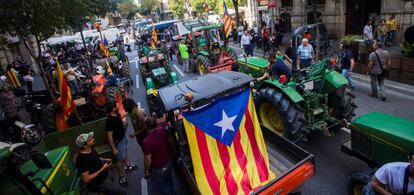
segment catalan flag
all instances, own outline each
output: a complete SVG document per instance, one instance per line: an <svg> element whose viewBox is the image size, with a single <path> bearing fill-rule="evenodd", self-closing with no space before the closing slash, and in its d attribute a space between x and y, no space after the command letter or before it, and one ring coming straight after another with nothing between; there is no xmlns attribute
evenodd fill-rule
<svg viewBox="0 0 414 195"><path fill-rule="evenodd" d="M7 74L5 74L8 81L9 81L10 85L13 89L16 89L21 87L21 84L18 78L14 69L10 69L5 73Z"/></svg>
<svg viewBox="0 0 414 195"><path fill-rule="evenodd" d="M66 122L71 113L75 111L75 105L73 100L71 96L71 91L67 84L66 80L60 65L57 59L55 59L56 61L57 66L56 68L58 76L58 83L60 95L60 100L62 107L64 119Z"/></svg>
<svg viewBox="0 0 414 195"><path fill-rule="evenodd" d="M157 34L154 23L152 23L152 36L153 42L150 44L152 44L152 48L155 48L155 45L158 41Z"/></svg>
<svg viewBox="0 0 414 195"><path fill-rule="evenodd" d="M271 181L275 176L273 172L269 169L269 162L264 140L255 110L252 96L249 89L233 95L221 98L209 105L200 109L183 113L184 118L183 120L189 144L194 170L195 178L201 194L248 194Z"/></svg>
<svg viewBox="0 0 414 195"><path fill-rule="evenodd" d="M224 30L226 39L230 34L231 30L231 20L229 15L228 12L225 0L223 0L224 17Z"/></svg>

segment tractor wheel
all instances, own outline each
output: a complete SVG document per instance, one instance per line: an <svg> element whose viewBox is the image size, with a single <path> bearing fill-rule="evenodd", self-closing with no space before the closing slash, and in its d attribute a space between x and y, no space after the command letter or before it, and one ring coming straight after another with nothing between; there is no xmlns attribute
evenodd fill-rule
<svg viewBox="0 0 414 195"><path fill-rule="evenodd" d="M238 56L236 52L233 50L232 50L228 52L229 56L236 61L237 61Z"/></svg>
<svg viewBox="0 0 414 195"><path fill-rule="evenodd" d="M116 102L116 95L118 92L118 90L116 86L110 86L112 87L108 87L106 90L107 96L106 100L108 101L106 102Z"/></svg>
<svg viewBox="0 0 414 195"><path fill-rule="evenodd" d="M305 121L304 113L300 109L298 105L290 101L291 100L281 92L271 87L266 87L258 91L256 99L256 110L258 110L259 119L261 124L273 132L284 137L293 142L296 143L301 140L304 131L305 125Z"/></svg>
<svg viewBox="0 0 414 195"><path fill-rule="evenodd" d="M202 75L206 74L208 70L207 69L210 65L210 63L209 58L208 58L204 56L199 56L197 57L198 71L200 75Z"/></svg>
<svg viewBox="0 0 414 195"><path fill-rule="evenodd" d="M357 106L356 105L353 100L356 97L349 91L348 87L345 87L345 86L338 89L334 92L330 94L329 95L328 104L331 109L332 109L332 114L335 118L339 120L345 119L350 122L355 115L354 111Z"/></svg>
<svg viewBox="0 0 414 195"><path fill-rule="evenodd" d="M52 104L47 105L45 109L46 109L43 115L43 120L42 118L43 123L42 125L45 131L45 135L52 133L57 131L56 122L56 117L55 113L56 109L56 105L52 103Z"/></svg>
<svg viewBox="0 0 414 195"><path fill-rule="evenodd" d="M355 173L351 173L348 177L348 194L353 195L362 195L362 193L364 186L368 184L370 181L370 176L362 172L353 172Z"/></svg>

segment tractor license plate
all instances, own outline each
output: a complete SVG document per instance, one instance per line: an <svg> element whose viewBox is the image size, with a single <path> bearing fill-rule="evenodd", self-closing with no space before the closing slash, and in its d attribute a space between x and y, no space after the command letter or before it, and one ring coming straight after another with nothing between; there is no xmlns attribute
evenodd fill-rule
<svg viewBox="0 0 414 195"><path fill-rule="evenodd" d="M305 88L303 89L309 91L314 89L314 81L309 81L311 82L308 82L304 84Z"/></svg>
<svg viewBox="0 0 414 195"><path fill-rule="evenodd" d="M78 98L80 99L76 99L74 100L75 106L79 106L87 104L86 103L86 102L85 98Z"/></svg>

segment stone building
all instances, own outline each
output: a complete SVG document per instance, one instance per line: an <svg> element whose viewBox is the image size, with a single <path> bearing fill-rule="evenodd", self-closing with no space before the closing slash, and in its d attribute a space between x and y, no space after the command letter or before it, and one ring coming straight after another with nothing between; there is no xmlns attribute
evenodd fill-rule
<svg viewBox="0 0 414 195"><path fill-rule="evenodd" d="M402 40L403 34L405 29L413 24L414 16L414 0L276 0L276 6L273 10L268 8L269 0L248 0L248 7L252 10L246 18L251 25L255 22L259 24L263 21L269 23L273 12L274 16L280 15L284 18L287 24L288 30L293 31L296 27L307 24L318 22L322 22L326 24L330 35L334 38L340 38L347 34L362 34L363 27L369 18L374 18L377 22L381 19L388 19L391 14L396 14L396 18L400 25L396 36L397 40ZM313 16L315 11L316 17Z"/></svg>
<svg viewBox="0 0 414 195"><path fill-rule="evenodd" d="M35 63L34 59L30 55L29 51L20 38L7 35L6 36L6 43L5 44L0 46L0 69L1 67L4 71L5 69L8 64L12 64L17 58L19 56L24 60L30 64L34 64ZM34 38L28 43L28 44L31 50L35 52L36 55L38 51L36 42ZM36 73L37 71L36 67L33 67L35 71Z"/></svg>

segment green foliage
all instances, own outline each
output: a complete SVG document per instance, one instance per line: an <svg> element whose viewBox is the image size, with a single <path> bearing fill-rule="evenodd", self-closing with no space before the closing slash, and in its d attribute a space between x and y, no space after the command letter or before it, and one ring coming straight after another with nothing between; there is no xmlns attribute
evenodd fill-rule
<svg viewBox="0 0 414 195"><path fill-rule="evenodd" d="M132 0L126 0L124 1L119 3L117 7L118 13L119 11L120 15L128 20L130 20L134 19L135 15L138 11L138 7L137 6L133 4Z"/></svg>
<svg viewBox="0 0 414 195"><path fill-rule="evenodd" d="M85 19L95 16L105 16L110 9L111 0L35 0L0 0L0 34L11 33L9 34L17 36L26 41L30 42L33 35L38 43L48 38L54 34L56 30L71 27L77 29L81 26ZM38 56L37 56L30 52L35 59L40 55L40 50Z"/></svg>
<svg viewBox="0 0 414 195"><path fill-rule="evenodd" d="M183 19L184 17L185 10L184 5L184 0L169 0L169 5L171 8L173 15L180 19Z"/></svg>
<svg viewBox="0 0 414 195"><path fill-rule="evenodd" d="M146 16L150 16L152 12L158 10L160 7L160 3L159 1L149 0L142 0L140 5L138 7L138 11L141 15Z"/></svg>
<svg viewBox="0 0 414 195"><path fill-rule="evenodd" d="M213 11L217 13L218 13L220 5L222 8L222 0L190 0L190 3L193 9L198 15L202 15L202 14L206 13L206 10L204 6L207 5L209 10L209 11Z"/></svg>
<svg viewBox="0 0 414 195"><path fill-rule="evenodd" d="M402 42L404 43L400 44L401 49L401 53L406 56L409 57L414 58L414 43Z"/></svg>
<svg viewBox="0 0 414 195"><path fill-rule="evenodd" d="M351 43L359 39L361 39L361 35L348 35L344 36L342 39L341 37L340 43L341 43L345 45L351 45Z"/></svg>

